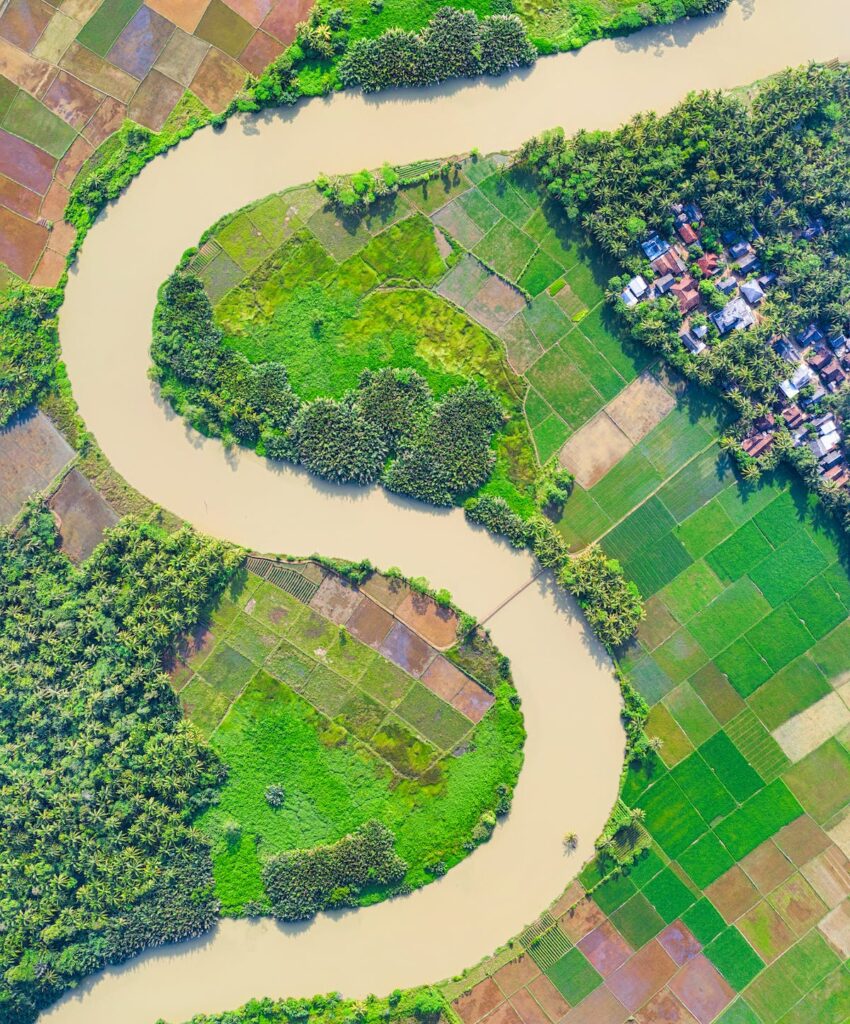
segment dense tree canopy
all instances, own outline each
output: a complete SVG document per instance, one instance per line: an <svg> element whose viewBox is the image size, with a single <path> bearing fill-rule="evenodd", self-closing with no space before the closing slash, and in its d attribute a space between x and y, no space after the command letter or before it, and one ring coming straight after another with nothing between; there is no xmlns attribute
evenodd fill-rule
<svg viewBox="0 0 850 1024"><path fill-rule="evenodd" d="M284 365L276 362L251 363L243 354L225 348L202 283L195 275L178 269L163 285L155 314L152 354L164 395L199 431L252 447L270 457L293 461L330 480L366 484L379 480L391 489L434 504L449 505L486 482L494 466L491 440L504 421L497 397L477 383L456 388L436 402L425 380L413 370L388 368L363 372L356 387L339 400L320 398L304 403L292 392Z"/></svg>
<svg viewBox="0 0 850 1024"><path fill-rule="evenodd" d="M21 529L0 535L0 889L0 1018L12 1024L28 1022L66 987L104 964L119 961L148 946L196 934L213 923L216 913L208 848L189 823L218 786L223 770L212 752L199 744L182 721L176 699L160 671L161 657L180 632L195 624L203 605L222 587L239 556L237 551L184 529L170 536L132 519L118 524L88 562L77 570L58 550L52 514L39 508L28 514Z"/></svg>
<svg viewBox="0 0 850 1024"><path fill-rule="evenodd" d="M6 425L11 417L34 401L40 393L52 381L58 350L58 338L55 315L62 297L57 290L21 286L0 294L0 426Z"/></svg>

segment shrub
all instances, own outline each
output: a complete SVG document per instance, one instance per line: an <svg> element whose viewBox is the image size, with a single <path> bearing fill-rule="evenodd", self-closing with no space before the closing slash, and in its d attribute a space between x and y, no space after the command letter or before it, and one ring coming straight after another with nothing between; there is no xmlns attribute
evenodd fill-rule
<svg viewBox="0 0 850 1024"><path fill-rule="evenodd" d="M380 822L371 820L337 842L305 850L286 851L270 860L263 870L263 882L275 915L284 920L308 919L321 910L334 906L350 905L357 894L368 885L384 887L402 881L409 865L395 853L393 833Z"/></svg>
<svg viewBox="0 0 850 1024"><path fill-rule="evenodd" d="M526 35L524 26L518 17L512 14L497 14L483 20L481 24L480 42L481 58L481 70L488 75L499 75L511 69L532 65L536 61L537 51Z"/></svg>
<svg viewBox="0 0 850 1024"><path fill-rule="evenodd" d="M528 524L514 512L503 498L485 495L479 498L471 498L464 505L465 516L470 521L481 525L490 531L507 539L514 548L525 548L531 538Z"/></svg>
<svg viewBox="0 0 850 1024"><path fill-rule="evenodd" d="M356 402L359 412L366 420L380 430L387 444L393 447L405 436L413 431L430 409L432 402L431 392L424 378L413 370L402 370L386 368L375 372L366 370L361 374Z"/></svg>
<svg viewBox="0 0 850 1024"><path fill-rule="evenodd" d="M457 77L470 77L483 73L498 75L512 68L533 64L538 53L527 37L522 22L514 14L497 14L479 21L474 12L444 7L437 10L428 25L418 34L392 27L377 38L358 40L349 47L339 65L340 79L345 86L360 86L366 93L392 87L429 85Z"/></svg>

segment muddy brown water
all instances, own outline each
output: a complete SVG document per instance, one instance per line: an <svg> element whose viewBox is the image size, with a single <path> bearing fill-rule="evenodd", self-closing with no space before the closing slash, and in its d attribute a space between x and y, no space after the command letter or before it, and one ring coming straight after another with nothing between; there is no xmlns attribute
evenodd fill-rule
<svg viewBox="0 0 850 1024"><path fill-rule="evenodd" d="M744 0L719 17L595 44L578 53L542 59L533 70L504 79L368 99L351 92L264 117L233 121L220 134L206 129L148 167L91 231L69 282L59 325L64 356L82 415L116 468L133 486L203 530L264 551L319 552L395 565L450 589L460 604L483 618L532 578L531 561L468 525L459 511L439 512L393 498L381 491L329 487L294 469L274 467L248 452L230 452L190 431L161 405L148 381L150 325L157 289L187 247L219 216L270 192L312 179L321 171L342 172L463 151L511 148L545 127L610 127L642 109L667 109L691 89L731 87L810 59L850 58L850 17L845 0ZM542 577L505 605L491 621L494 640L511 659L529 730L525 761L512 812L490 841L439 881L410 896L363 910L322 916L302 927L281 927L270 921L225 921L200 940L156 950L93 977L42 1016L43 1024L148 1024L160 1017L179 1022L196 1013L229 1009L255 996L303 996L334 990L355 997L444 978L473 963L528 924L560 891L588 855L616 796L623 741L612 667L572 607ZM579 849L568 857L561 841L566 830L579 834Z"/></svg>

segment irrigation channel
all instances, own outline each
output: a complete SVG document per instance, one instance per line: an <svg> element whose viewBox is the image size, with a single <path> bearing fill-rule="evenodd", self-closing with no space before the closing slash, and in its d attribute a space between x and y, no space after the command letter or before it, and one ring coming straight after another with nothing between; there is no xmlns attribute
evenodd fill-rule
<svg viewBox="0 0 850 1024"><path fill-rule="evenodd" d="M234 453L190 431L160 403L147 378L151 320L158 288L186 248L219 216L268 193L314 178L321 171L338 173L466 151L512 148L540 129L559 124L569 131L613 126L641 109L667 109L691 89L732 87L804 61L850 57L850 21L845 0L737 0L725 15L590 45L580 52L543 59L528 73L421 92L397 92L374 99L348 92L278 113L232 121L220 134L206 129L150 165L91 230L69 282L59 325L63 354L83 417L117 470L141 492L207 532L263 551L365 557L449 588L460 605L488 621L494 640L511 659L528 729L526 760L511 813L487 843L442 879L403 899L352 912L323 915L303 926L283 927L269 921L224 921L204 938L144 954L125 965L96 975L42 1016L42 1024L148 1024L161 1017L178 1023L197 1013L230 1009L254 996L305 996L335 990L354 997L441 979L471 965L530 922L560 891L588 855L616 797L624 741L618 719L619 698L610 663L575 611L544 576L523 588L533 573L532 561L468 525L459 511L437 512L382 492L326 486L296 470L271 466L249 452ZM579 834L579 848L568 856L561 841L566 830Z"/></svg>

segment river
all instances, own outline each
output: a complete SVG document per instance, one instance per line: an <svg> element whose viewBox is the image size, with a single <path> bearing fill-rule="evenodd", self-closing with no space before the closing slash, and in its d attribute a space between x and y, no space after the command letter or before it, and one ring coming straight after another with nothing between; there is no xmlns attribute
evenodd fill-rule
<svg viewBox="0 0 850 1024"><path fill-rule="evenodd" d="M329 487L294 469L274 467L248 452L226 452L219 442L202 439L162 406L148 380L150 325L157 289L185 250L219 216L272 191L315 178L319 172L342 172L466 151L510 149L544 127L611 127L641 109L666 110L691 89L731 87L810 59L850 58L850 21L845 0L741 0L722 16L593 44L577 53L542 59L532 70L506 78L370 98L348 92L273 114L231 121L221 133L206 129L150 165L91 230L69 281L59 323L62 350L81 413L114 466L133 486L206 532L264 551L366 557L384 567L395 565L450 589L459 604L483 618L532 578L532 561L467 524L460 511L437 512L390 496L381 490ZM490 622L494 641L510 656L528 730L526 759L511 813L489 842L440 880L408 897L356 912L321 916L307 926L282 927L270 922L225 921L201 940L149 952L121 967L99 973L42 1015L42 1024L149 1024L159 1016L180 1022L195 1013L230 1009L254 996L296 996L336 990L353 997L434 980L460 972L529 923L556 896L588 855L616 796L624 740L618 720L619 697L609 662L573 608L542 578L519 592ZM561 841L566 830L579 834L579 849L569 857Z"/></svg>

